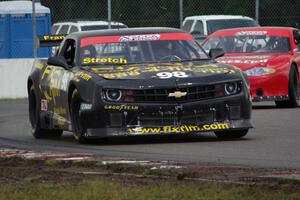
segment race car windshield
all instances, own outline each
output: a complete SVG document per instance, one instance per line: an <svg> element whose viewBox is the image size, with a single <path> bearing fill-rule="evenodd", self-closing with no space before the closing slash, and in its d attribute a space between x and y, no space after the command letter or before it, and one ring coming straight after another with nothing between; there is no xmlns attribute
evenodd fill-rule
<svg viewBox="0 0 300 200"><path fill-rule="evenodd" d="M237 28L242 27L255 27L259 25L254 20L242 19L223 19L221 20L207 20L207 23L208 35L215 32L215 31L223 29Z"/></svg>
<svg viewBox="0 0 300 200"><path fill-rule="evenodd" d="M187 39L178 40L174 39L170 40L160 40L151 38L148 40L133 40L126 38L124 40L116 42L106 43L108 42L103 40L96 42L89 42L81 47L80 58L80 63L83 65L96 65L119 64L130 64L149 63L180 62L203 59L208 59L208 57L198 44L193 40L185 40Z"/></svg>
<svg viewBox="0 0 300 200"><path fill-rule="evenodd" d="M97 30L108 29L108 25L87 25L85 26L81 26L81 30L84 31ZM126 28L128 27L124 25L111 25L111 29Z"/></svg>
<svg viewBox="0 0 300 200"><path fill-rule="evenodd" d="M279 52L289 52L291 48L290 46L289 39L288 37L275 36L261 35L249 35L245 36L237 36L219 37L209 38L202 47L207 51L208 51L213 48L223 48L226 54L227 53L243 53L266 52L274 53Z"/></svg>

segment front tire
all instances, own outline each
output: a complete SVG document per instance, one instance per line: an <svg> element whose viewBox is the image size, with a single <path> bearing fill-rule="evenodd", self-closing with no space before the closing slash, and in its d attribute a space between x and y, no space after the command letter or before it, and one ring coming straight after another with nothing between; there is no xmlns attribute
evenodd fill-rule
<svg viewBox="0 0 300 200"><path fill-rule="evenodd" d="M282 108L290 108L297 107L298 105L298 99L297 101L298 95L298 74L296 69L295 66L292 66L290 70L289 78L288 91L289 99L285 101L275 101L276 106Z"/></svg>
<svg viewBox="0 0 300 200"><path fill-rule="evenodd" d="M83 101L82 100L76 88L72 93L70 105L71 118L72 122L72 126L73 134L74 138L79 142L77 143L83 144L88 143L88 139L84 136L86 132L86 129L81 125L80 120L80 106Z"/></svg>
<svg viewBox="0 0 300 200"><path fill-rule="evenodd" d="M248 129L242 129L244 130L239 130L223 131L216 131L215 134L219 139L238 139L243 137L248 133Z"/></svg>
<svg viewBox="0 0 300 200"><path fill-rule="evenodd" d="M32 85L29 92L29 98L28 96L29 102L29 118L31 126L31 131L33 136L37 139L44 138L48 138L50 137L54 138L62 136L63 132L62 130L53 130L43 129L41 128L40 113L41 112L40 107L40 101L37 97L34 88L34 86Z"/></svg>

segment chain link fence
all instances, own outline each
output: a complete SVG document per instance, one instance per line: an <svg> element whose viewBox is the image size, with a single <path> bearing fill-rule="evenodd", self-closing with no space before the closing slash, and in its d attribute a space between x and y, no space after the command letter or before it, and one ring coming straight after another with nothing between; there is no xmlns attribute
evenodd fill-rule
<svg viewBox="0 0 300 200"><path fill-rule="evenodd" d="M180 19L181 13L183 18L187 16L198 15L219 15L223 14L232 15L242 15L254 18L258 15L258 20L261 25L274 26L295 26L296 22L300 21L300 0L197 0L182 0L182 8L179 0L111 0L111 17L112 21L118 21L122 22L130 27L159 26L176 27L180 27ZM77 19L88 20L92 19L107 20L108 16L108 0L91 0L87 1L81 0L41 0L41 3L51 9L53 22L72 20ZM256 13L256 5L258 2L259 6L258 13Z"/></svg>
<svg viewBox="0 0 300 200"><path fill-rule="evenodd" d="M153 26L174 27L179 28L183 19L188 16L199 15L244 15L258 20L259 24L266 26L291 26L300 28L300 0L34 0L51 9L51 19L52 23L64 21L87 20L117 21L125 24L129 27L146 27ZM9 1L7 0L0 0L1 1Z"/></svg>
<svg viewBox="0 0 300 200"><path fill-rule="evenodd" d="M52 20L53 23L61 21L78 20L108 20L108 2L111 1L111 20L122 22L130 27L161 26L174 27L180 27L180 19L181 13L183 18L187 16L198 15L218 15L222 14L233 15L243 15L255 18L258 13L258 20L261 25L268 26L295 26L296 23L300 24L300 0L62 0L35 0L51 10ZM257 14L255 9L258 2L259 8ZM182 8L180 8L180 1L182 1ZM0 0L1 1L10 1L8 0Z"/></svg>

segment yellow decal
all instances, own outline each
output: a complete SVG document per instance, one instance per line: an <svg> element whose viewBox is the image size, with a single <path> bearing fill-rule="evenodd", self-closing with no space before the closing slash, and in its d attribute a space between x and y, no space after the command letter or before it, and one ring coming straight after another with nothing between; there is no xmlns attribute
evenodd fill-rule
<svg viewBox="0 0 300 200"><path fill-rule="evenodd" d="M91 64L100 63L107 63L122 64L127 64L127 60L122 58L84 58L83 60L83 64L89 64L93 63Z"/></svg>
<svg viewBox="0 0 300 200"><path fill-rule="evenodd" d="M53 41L58 40L62 40L66 37L65 36L55 35L46 35L42 37L44 38L42 39L47 40L55 40Z"/></svg>
<svg viewBox="0 0 300 200"><path fill-rule="evenodd" d="M156 127L147 127L129 128L128 131L129 133L134 134L139 134L158 133L187 133L191 132L208 131L221 130L230 128L230 125L227 123L215 123L211 124L206 124L201 126L195 125L184 125L176 127L172 126Z"/></svg>
<svg viewBox="0 0 300 200"><path fill-rule="evenodd" d="M134 76L139 76L143 73L152 72L163 72L167 71L173 72L178 71L189 72L193 72L207 74L233 74L238 72L240 70L231 68L224 66L225 67L215 64L210 64L208 65L184 66L180 65L176 66L177 65L171 66L155 66L149 65L146 67L139 67L137 66L126 68L123 66L115 67L104 67L92 68L92 71L99 74L99 76L101 76L108 79L111 79Z"/></svg>
<svg viewBox="0 0 300 200"><path fill-rule="evenodd" d="M43 63L38 60L35 60L34 62L34 66L38 69L42 69L44 65L43 64Z"/></svg>
<svg viewBox="0 0 300 200"><path fill-rule="evenodd" d="M86 73L82 72L76 72L75 75L76 76L81 78L87 81L89 81L92 77L92 76Z"/></svg>
<svg viewBox="0 0 300 200"><path fill-rule="evenodd" d="M65 108L60 106L61 107L54 107L54 114L61 115L63 115L67 113L66 109Z"/></svg>
<svg viewBox="0 0 300 200"><path fill-rule="evenodd" d="M41 78L42 80L40 81L45 83L41 85L41 89L45 97L48 101L53 101L55 105L56 104L55 97L61 96L60 95L60 91L67 91L68 81L70 78L70 74L62 69L63 68L59 68L52 66L47 66L44 71Z"/></svg>
<svg viewBox="0 0 300 200"><path fill-rule="evenodd" d="M139 106L133 105L106 105L105 104L104 109L109 110L116 110L120 111L129 110L138 110L139 108Z"/></svg>
<svg viewBox="0 0 300 200"><path fill-rule="evenodd" d="M66 121L64 118L60 117L57 119L57 124L60 125L65 125Z"/></svg>

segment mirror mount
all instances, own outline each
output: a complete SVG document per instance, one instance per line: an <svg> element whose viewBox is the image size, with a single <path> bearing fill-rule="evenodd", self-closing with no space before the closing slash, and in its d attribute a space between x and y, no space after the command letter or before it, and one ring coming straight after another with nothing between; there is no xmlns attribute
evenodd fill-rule
<svg viewBox="0 0 300 200"><path fill-rule="evenodd" d="M67 70L71 68L70 67L67 63L65 58L62 56L56 56L48 58L47 63L48 65L52 65L62 67Z"/></svg>
<svg viewBox="0 0 300 200"><path fill-rule="evenodd" d="M222 48L212 48L214 49L210 49L209 54L209 55L211 59L214 59L224 56L225 52Z"/></svg>

